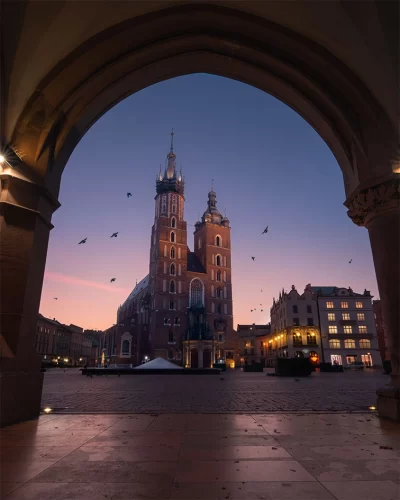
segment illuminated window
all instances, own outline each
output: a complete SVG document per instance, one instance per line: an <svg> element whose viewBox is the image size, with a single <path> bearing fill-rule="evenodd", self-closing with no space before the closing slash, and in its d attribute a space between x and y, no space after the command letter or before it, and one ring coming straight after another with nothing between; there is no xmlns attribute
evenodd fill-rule
<svg viewBox="0 0 400 500"><path fill-rule="evenodd" d="M348 302L341 302L341 308L348 308Z"/></svg>
<svg viewBox="0 0 400 500"><path fill-rule="evenodd" d="M176 221L175 217L172 217L171 222L171 227L174 228L176 227Z"/></svg>
<svg viewBox="0 0 400 500"><path fill-rule="evenodd" d="M371 346L370 340L366 339L361 339L359 342L360 349L361 348L370 348Z"/></svg>
<svg viewBox="0 0 400 500"><path fill-rule="evenodd" d="M367 333L367 327L364 325L359 325L358 329L359 333L363 334Z"/></svg>
<svg viewBox="0 0 400 500"><path fill-rule="evenodd" d="M341 347L341 345L340 340L336 339L332 339L330 340L329 341L329 347L333 349L337 349Z"/></svg>
<svg viewBox="0 0 400 500"><path fill-rule="evenodd" d="M170 235L170 241L174 243L175 241L175 233L173 230Z"/></svg>
<svg viewBox="0 0 400 500"><path fill-rule="evenodd" d="M356 308L363 308L363 303L361 302L356 302Z"/></svg>
<svg viewBox="0 0 400 500"><path fill-rule="evenodd" d="M342 320L350 320L350 313L342 313Z"/></svg>
<svg viewBox="0 0 400 500"><path fill-rule="evenodd" d="M335 321L335 313L328 313L328 321Z"/></svg>
<svg viewBox="0 0 400 500"><path fill-rule="evenodd" d="M329 334L336 334L338 333L337 326L335 325L330 325L329 324L328 329Z"/></svg>
<svg viewBox="0 0 400 500"><path fill-rule="evenodd" d="M344 347L347 348L355 348L355 341L351 339L345 339L344 342Z"/></svg>
<svg viewBox="0 0 400 500"><path fill-rule="evenodd" d="M334 306L333 302L327 302L326 305L326 307L331 309L335 307Z"/></svg>
<svg viewBox="0 0 400 500"><path fill-rule="evenodd" d="M363 313L357 313L357 320L360 321L365 321L365 314Z"/></svg>
<svg viewBox="0 0 400 500"><path fill-rule="evenodd" d="M173 259L175 258L175 247L171 247L170 252L170 258Z"/></svg>
<svg viewBox="0 0 400 500"><path fill-rule="evenodd" d="M350 334L354 333L352 331L352 326L350 325L344 325L343 330L344 328L344 333L346 334Z"/></svg>
<svg viewBox="0 0 400 500"><path fill-rule="evenodd" d="M219 236L217 236L215 242L216 246L220 247L221 245L221 237Z"/></svg>

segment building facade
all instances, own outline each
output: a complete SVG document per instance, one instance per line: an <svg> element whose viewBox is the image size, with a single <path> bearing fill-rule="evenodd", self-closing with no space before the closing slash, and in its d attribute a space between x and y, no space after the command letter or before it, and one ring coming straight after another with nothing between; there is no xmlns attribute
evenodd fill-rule
<svg viewBox="0 0 400 500"><path fill-rule="evenodd" d="M382 365L384 361L390 361L390 352L386 336L385 327L382 311L381 302L380 300L373 300L373 309L374 315L377 334L378 344Z"/></svg>
<svg viewBox="0 0 400 500"><path fill-rule="evenodd" d="M134 289L117 313L116 338L112 341L116 351L108 355L117 363L140 364L146 358L162 357L186 367L211 367L216 360L227 361L231 367L238 355L236 337L233 325L230 224L228 218L220 213L217 207L216 192L212 189L208 194L207 207L201 218L195 225L193 251L189 250L185 214L184 180L181 172L177 172L172 133L170 151L167 156L167 166L163 174L161 170L156 179L156 188L154 222L151 232L149 263L149 273Z"/></svg>
<svg viewBox="0 0 400 500"><path fill-rule="evenodd" d="M267 356L266 342L271 331L271 324L263 325L258 325L254 324L250 325L243 325L237 324L237 330L239 349L240 365L252 364L253 362L258 363L263 363L266 367L266 354Z"/></svg>
<svg viewBox="0 0 400 500"><path fill-rule="evenodd" d="M307 285L318 298L321 331L324 351L325 361L331 363L349 367L353 364L362 362L366 367L381 366L375 321L372 303L372 297L369 291L365 290L362 294L354 292L351 288L342 288L334 286L313 287Z"/></svg>

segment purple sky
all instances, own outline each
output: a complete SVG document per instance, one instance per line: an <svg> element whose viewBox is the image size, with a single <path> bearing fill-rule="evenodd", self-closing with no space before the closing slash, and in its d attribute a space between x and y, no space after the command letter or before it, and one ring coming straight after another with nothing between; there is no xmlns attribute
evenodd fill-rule
<svg viewBox="0 0 400 500"><path fill-rule="evenodd" d="M107 328L116 322L116 310L139 280L148 273L150 233L154 215L155 178L161 164L163 168L170 141L170 131L173 126L177 166L182 166L185 178L186 218L188 225L188 245L193 250L193 224L206 207L207 195L213 178L219 207L231 220L234 314L234 323L267 323L273 297L294 285L302 292L306 284L348 286L361 293L367 287L376 298L378 294L367 230L354 225L348 217L343 203L345 196L341 171L330 150L316 132L294 111L268 94L239 82L211 75L198 74L165 81L136 93L109 111L89 130L72 155L63 174L60 195L61 208L54 214L41 303L41 313L65 323L73 323L86 328ZM270 227L267 235L260 235L266 224ZM113 231L119 231L118 238L109 239ZM86 245L76 244L84 237L88 238ZM126 192L131 191L134 197L127 199ZM114 276L117 282L109 284Z"/></svg>

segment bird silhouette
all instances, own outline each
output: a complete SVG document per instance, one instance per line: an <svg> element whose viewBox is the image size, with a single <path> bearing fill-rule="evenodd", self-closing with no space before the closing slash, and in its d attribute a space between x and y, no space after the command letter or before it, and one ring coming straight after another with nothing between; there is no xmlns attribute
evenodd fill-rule
<svg viewBox="0 0 400 500"><path fill-rule="evenodd" d="M254 262L255 258L253 255L251 258Z"/></svg>
<svg viewBox="0 0 400 500"><path fill-rule="evenodd" d="M268 232L268 227L267 225L262 234L264 234Z"/></svg>
<svg viewBox="0 0 400 500"><path fill-rule="evenodd" d="M83 239L77 244L81 245L79 244L85 244L87 240L87 237Z"/></svg>
<svg viewBox="0 0 400 500"><path fill-rule="evenodd" d="M263 309L261 309L261 312L263 312Z"/></svg>
<svg viewBox="0 0 400 500"><path fill-rule="evenodd" d="M117 237L118 236L118 232L113 233L110 237L110 238Z"/></svg>
<svg viewBox="0 0 400 500"><path fill-rule="evenodd" d="M251 309L251 312L253 312L253 309Z"/></svg>
<svg viewBox="0 0 400 500"><path fill-rule="evenodd" d="M263 292L262 288L261 291L262 292Z"/></svg>
<svg viewBox="0 0 400 500"><path fill-rule="evenodd" d="M132 195L129 191L127 194L127 198L132 197Z"/></svg>
<svg viewBox="0 0 400 500"><path fill-rule="evenodd" d="M54 297L54 300L58 300L58 298L56 297Z"/></svg>
<svg viewBox="0 0 400 500"><path fill-rule="evenodd" d="M259 305L262 306L262 304Z"/></svg>
<svg viewBox="0 0 400 500"><path fill-rule="evenodd" d="M350 259L349 264L351 264L353 259Z"/></svg>
<svg viewBox="0 0 400 500"><path fill-rule="evenodd" d="M116 278L112 278L110 281L111 283L116 281Z"/></svg>

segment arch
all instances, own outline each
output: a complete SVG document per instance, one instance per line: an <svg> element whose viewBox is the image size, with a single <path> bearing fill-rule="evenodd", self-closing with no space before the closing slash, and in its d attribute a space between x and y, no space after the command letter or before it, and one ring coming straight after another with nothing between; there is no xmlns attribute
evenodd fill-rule
<svg viewBox="0 0 400 500"><path fill-rule="evenodd" d="M307 332L307 344L310 345L316 345L317 343L316 334L313 332Z"/></svg>
<svg viewBox="0 0 400 500"><path fill-rule="evenodd" d="M121 336L121 341L120 356L131 356L131 352L132 336L129 332L124 332Z"/></svg>
<svg viewBox="0 0 400 500"><path fill-rule="evenodd" d="M176 217L172 217L171 220L171 226L172 228L176 228Z"/></svg>
<svg viewBox="0 0 400 500"><path fill-rule="evenodd" d="M216 255L216 260L215 262L217 266L222 266L222 256L219 254Z"/></svg>
<svg viewBox="0 0 400 500"><path fill-rule="evenodd" d="M175 232L173 231L171 231L170 236L170 241L173 243L175 243Z"/></svg>
<svg viewBox="0 0 400 500"><path fill-rule="evenodd" d="M170 257L171 259L175 259L175 248L173 245L170 250Z"/></svg>
<svg viewBox="0 0 400 500"><path fill-rule="evenodd" d="M176 293L176 287L175 280L171 280L169 286L169 292L172 293Z"/></svg>
<svg viewBox="0 0 400 500"><path fill-rule="evenodd" d="M222 245L222 237L218 234L217 236L216 234L215 240L215 244L216 246L221 247Z"/></svg>
<svg viewBox="0 0 400 500"><path fill-rule="evenodd" d="M194 307L200 303L203 307L204 305L204 285L202 281L198 278L193 278L190 283L189 290L189 307Z"/></svg>
<svg viewBox="0 0 400 500"><path fill-rule="evenodd" d="M174 275L175 277L176 273L176 268L174 263L171 263L170 268L170 275Z"/></svg>

